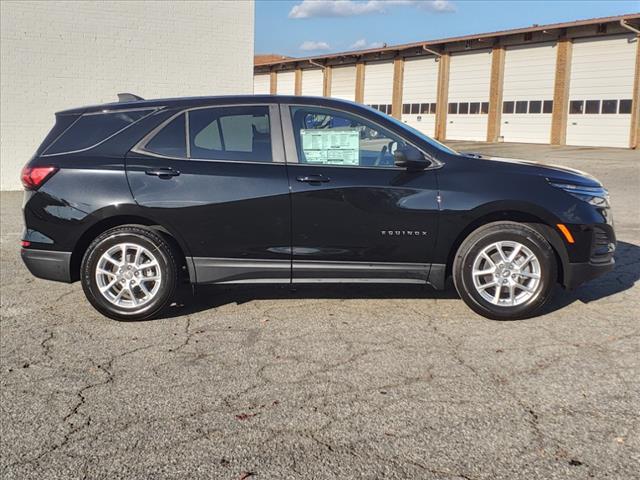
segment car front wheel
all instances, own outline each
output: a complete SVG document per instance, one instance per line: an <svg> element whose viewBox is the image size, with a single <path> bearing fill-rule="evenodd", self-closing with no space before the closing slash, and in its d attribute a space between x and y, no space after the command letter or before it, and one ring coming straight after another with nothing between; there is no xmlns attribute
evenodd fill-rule
<svg viewBox="0 0 640 480"><path fill-rule="evenodd" d="M470 234L461 245L454 260L453 269L454 283L459 294L468 306L478 313L488 318L503 320L526 318L535 315L550 298L557 279L557 266L554 251L544 237L528 225L512 222L494 222L479 228Z"/></svg>
<svg viewBox="0 0 640 480"><path fill-rule="evenodd" d="M105 232L96 238L88 248L84 256L81 268L81 281L86 297L97 310L108 317L121 320L139 320L153 317L169 304L172 299L178 280L178 267L171 247L160 234L141 226L129 225L115 228Z"/></svg>

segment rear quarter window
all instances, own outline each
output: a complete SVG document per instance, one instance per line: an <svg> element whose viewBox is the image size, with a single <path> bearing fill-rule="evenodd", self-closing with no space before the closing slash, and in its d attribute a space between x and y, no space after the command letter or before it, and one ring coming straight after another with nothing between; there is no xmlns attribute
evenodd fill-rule
<svg viewBox="0 0 640 480"><path fill-rule="evenodd" d="M106 113L92 113L83 115L44 151L44 156L86 150L95 146L116 134L153 112L155 109L146 109L142 110L134 110Z"/></svg>

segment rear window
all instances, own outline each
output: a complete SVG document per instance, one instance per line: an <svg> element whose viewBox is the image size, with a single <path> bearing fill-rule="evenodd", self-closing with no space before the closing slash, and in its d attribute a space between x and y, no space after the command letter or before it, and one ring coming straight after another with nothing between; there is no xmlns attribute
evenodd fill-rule
<svg viewBox="0 0 640 480"><path fill-rule="evenodd" d="M146 109L142 110L132 110L108 113L94 113L82 115L79 119L45 150L44 155L50 155L74 152L88 149L93 147L123 130L132 124L153 112L153 109Z"/></svg>

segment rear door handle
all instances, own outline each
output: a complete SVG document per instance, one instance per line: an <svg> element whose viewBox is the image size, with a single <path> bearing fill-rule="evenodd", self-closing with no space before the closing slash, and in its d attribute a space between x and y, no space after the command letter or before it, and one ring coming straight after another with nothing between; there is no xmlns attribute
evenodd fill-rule
<svg viewBox="0 0 640 480"><path fill-rule="evenodd" d="M297 181L301 182L310 183L325 183L330 181L330 178L322 175L310 175L306 176L299 176L297 177Z"/></svg>
<svg viewBox="0 0 640 480"><path fill-rule="evenodd" d="M169 167L163 168L154 168L146 170L145 173L152 176L157 176L162 179L168 179L172 177L180 175L180 172Z"/></svg>

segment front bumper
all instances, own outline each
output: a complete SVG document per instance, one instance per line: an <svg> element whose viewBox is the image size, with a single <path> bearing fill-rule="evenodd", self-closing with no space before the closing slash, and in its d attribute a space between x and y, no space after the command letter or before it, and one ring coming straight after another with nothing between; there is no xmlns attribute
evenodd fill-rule
<svg viewBox="0 0 640 480"><path fill-rule="evenodd" d="M71 283L71 252L65 252L24 248L21 251L21 257L30 272L35 276L44 279L62 282Z"/></svg>
<svg viewBox="0 0 640 480"><path fill-rule="evenodd" d="M573 289L582 284L613 270L615 266L615 260L612 257L607 263L594 263L590 262L580 263L569 263L565 265L564 280L563 285L568 289Z"/></svg>

